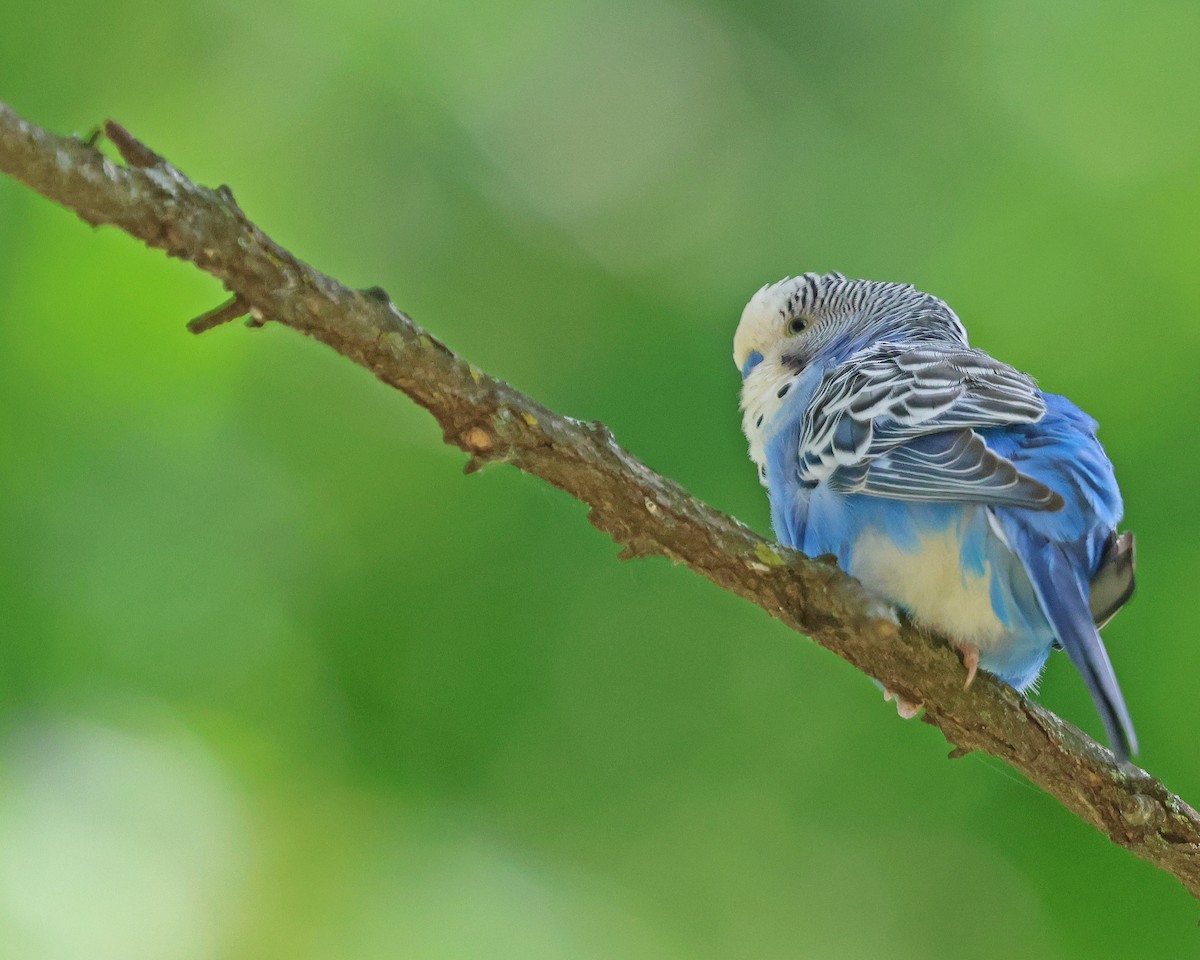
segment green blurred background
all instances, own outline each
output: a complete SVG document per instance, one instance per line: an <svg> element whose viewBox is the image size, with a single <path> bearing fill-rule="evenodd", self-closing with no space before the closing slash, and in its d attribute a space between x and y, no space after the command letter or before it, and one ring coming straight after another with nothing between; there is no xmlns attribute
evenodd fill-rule
<svg viewBox="0 0 1200 960"><path fill-rule="evenodd" d="M1132 858L988 757L949 762L940 733L900 719L861 675L749 605L662 561L622 564L572 500L503 466L469 479L429 417L349 363L281 328L187 336L183 322L222 301L217 282L111 231L98 232L6 179L0 198L0 957L142 960L229 958L808 958L1175 957L1196 953L1198 907L1171 878ZM693 0L466 3L172 3L115 0L102 4L7 4L0 16L0 98L51 129L84 133L111 115L205 184L230 183L246 211L285 246L351 285L385 285L402 308L473 361L564 413L606 421L628 448L708 501L767 532L767 508L740 438L730 340L742 304L759 285L808 268L913 282L948 299L984 347L1072 397L1101 421L1140 542L1140 596L1106 633L1143 745L1142 762L1190 800L1200 800L1196 743L1197 407L1200 9L1192 3L801 4ZM1042 681L1040 701L1096 734L1100 727L1080 681L1060 655Z"/></svg>

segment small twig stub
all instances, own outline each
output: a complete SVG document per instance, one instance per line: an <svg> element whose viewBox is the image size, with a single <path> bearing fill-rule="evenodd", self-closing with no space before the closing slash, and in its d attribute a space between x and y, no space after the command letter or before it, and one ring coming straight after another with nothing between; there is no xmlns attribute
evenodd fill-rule
<svg viewBox="0 0 1200 960"><path fill-rule="evenodd" d="M252 309L246 301L239 295L235 295L230 300L208 312L199 316L188 322L187 329L192 333L198 335L250 313Z"/></svg>

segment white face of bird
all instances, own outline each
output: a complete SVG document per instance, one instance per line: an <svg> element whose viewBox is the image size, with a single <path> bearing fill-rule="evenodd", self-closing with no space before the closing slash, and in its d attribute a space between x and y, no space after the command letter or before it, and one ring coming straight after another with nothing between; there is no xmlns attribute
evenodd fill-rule
<svg viewBox="0 0 1200 960"><path fill-rule="evenodd" d="M790 382L797 376L802 351L798 349L818 320L812 286L817 280L815 275L809 274L765 286L756 292L744 309L734 340L734 361L743 376L741 399L744 431L749 443L749 454L758 466L761 481L766 482L765 432L782 403Z"/></svg>
<svg viewBox="0 0 1200 960"><path fill-rule="evenodd" d="M816 297L811 294L804 296L804 287L814 289L818 279L813 273L801 277L789 278L763 287L756 292L744 308L734 339L734 362L746 380L760 364L769 361L776 365L787 345L796 345L799 338L812 328L817 318Z"/></svg>

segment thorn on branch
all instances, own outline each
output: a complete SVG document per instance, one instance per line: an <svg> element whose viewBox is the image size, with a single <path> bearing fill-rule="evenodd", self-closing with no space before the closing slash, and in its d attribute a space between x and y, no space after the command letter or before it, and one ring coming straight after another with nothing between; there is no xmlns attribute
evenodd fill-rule
<svg viewBox="0 0 1200 960"><path fill-rule="evenodd" d="M190 321L187 325L189 332L198 335L206 332L218 326L236 319L247 314L255 312L240 295L236 295L220 306ZM261 327L262 322L256 324Z"/></svg>
<svg viewBox="0 0 1200 960"><path fill-rule="evenodd" d="M392 299L385 289L379 286L374 286L360 291L363 296L370 299L388 306L392 305Z"/></svg>
<svg viewBox="0 0 1200 960"><path fill-rule="evenodd" d="M955 746L946 757L950 760L955 760L963 758L973 752L971 748L967 748L959 746Z"/></svg>
<svg viewBox="0 0 1200 960"><path fill-rule="evenodd" d="M109 140L113 143L125 161L132 167L143 168L155 167L164 163L164 159L132 135L125 127L113 120L107 120L104 125L104 131Z"/></svg>
<svg viewBox="0 0 1200 960"><path fill-rule="evenodd" d="M606 445L615 445L615 437L610 428L600 420L595 420L590 423L591 431Z"/></svg>
<svg viewBox="0 0 1200 960"><path fill-rule="evenodd" d="M221 184L216 188L215 192L222 202L235 213L238 217L244 221L246 220L244 212L238 203L231 188L225 184Z"/></svg>

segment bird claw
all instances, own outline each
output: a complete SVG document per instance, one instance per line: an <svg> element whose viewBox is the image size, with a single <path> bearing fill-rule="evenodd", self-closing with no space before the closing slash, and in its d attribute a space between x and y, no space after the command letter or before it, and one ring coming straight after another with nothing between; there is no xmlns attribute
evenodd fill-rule
<svg viewBox="0 0 1200 960"><path fill-rule="evenodd" d="M893 691L885 687L884 690L884 696L885 702L895 701L897 713L902 719L913 719L921 709L922 704L909 701L897 694Z"/></svg>
<svg viewBox="0 0 1200 960"><path fill-rule="evenodd" d="M969 643L962 643L956 645L964 666L967 670L967 677L963 686L964 690L969 689L975 680L978 669L980 657L980 651L976 645Z"/></svg>

